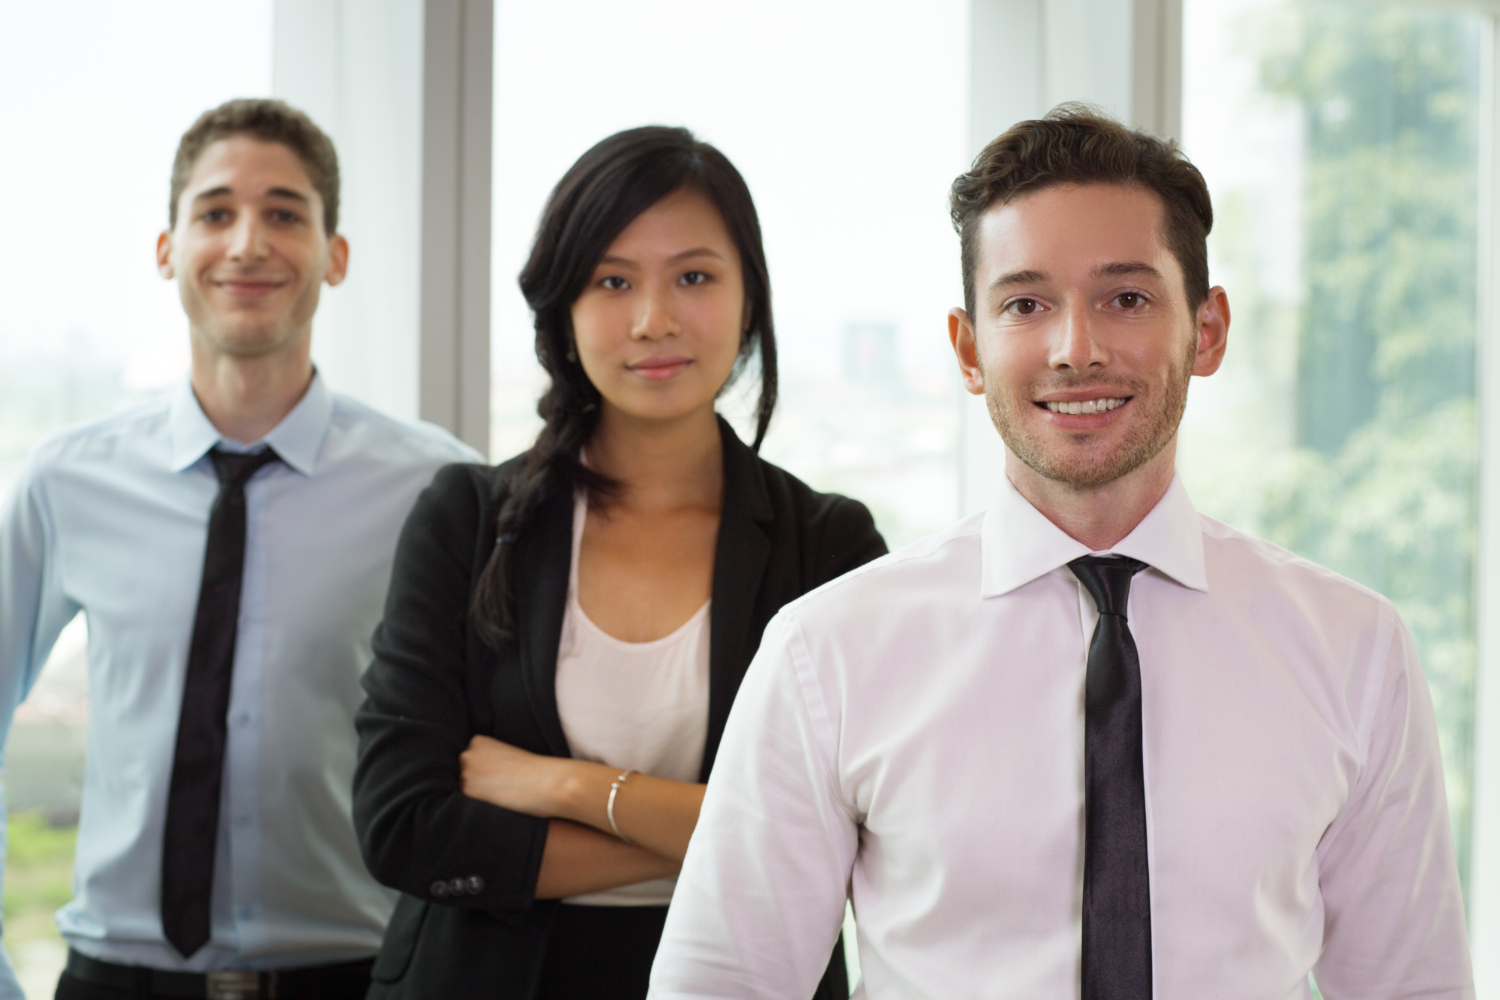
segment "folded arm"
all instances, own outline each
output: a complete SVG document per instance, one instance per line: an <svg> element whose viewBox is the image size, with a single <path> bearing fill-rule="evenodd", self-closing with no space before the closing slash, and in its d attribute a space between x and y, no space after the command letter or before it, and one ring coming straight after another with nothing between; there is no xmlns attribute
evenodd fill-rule
<svg viewBox="0 0 1500 1000"><path fill-rule="evenodd" d="M612 789L614 793L614 821L624 839L676 864L681 862L698 819L706 786L633 773L615 788L623 769L592 762L533 754L488 737L475 736L460 759L464 794L502 807L535 816L560 819L587 826L614 839L608 808Z"/></svg>

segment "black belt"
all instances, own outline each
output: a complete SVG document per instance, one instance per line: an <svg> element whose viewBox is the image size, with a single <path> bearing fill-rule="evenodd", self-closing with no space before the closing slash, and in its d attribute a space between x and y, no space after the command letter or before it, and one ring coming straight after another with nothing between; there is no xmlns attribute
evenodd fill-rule
<svg viewBox="0 0 1500 1000"><path fill-rule="evenodd" d="M277 970L220 970L203 973L189 973L126 965L98 960L69 949L65 972L81 981L142 996L212 1000L268 1000L279 997L316 997L328 994L363 993L368 987L373 959L337 964Z"/></svg>

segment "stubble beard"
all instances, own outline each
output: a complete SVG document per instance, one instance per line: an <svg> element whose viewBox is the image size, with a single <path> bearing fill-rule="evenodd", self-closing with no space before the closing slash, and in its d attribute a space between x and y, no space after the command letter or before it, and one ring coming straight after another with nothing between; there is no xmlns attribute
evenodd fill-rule
<svg viewBox="0 0 1500 1000"><path fill-rule="evenodd" d="M1122 478L1155 458L1173 440L1185 411L1191 371L1196 358L1196 338L1192 338L1180 365L1173 369L1159 394L1152 393L1152 387L1143 380L1096 377L1062 378L1029 386L1023 394L1007 395L995 380L987 383L986 403L989 414L1003 441L1016 457L1040 476L1080 491L1097 488ZM1104 385L1125 389L1132 398L1132 405L1148 409L1144 419L1138 417L1118 446L1101 455L1085 449L1059 449L1049 451L1044 441L1028 429L1027 419L1038 395L1061 390L1080 390Z"/></svg>
<svg viewBox="0 0 1500 1000"><path fill-rule="evenodd" d="M224 356L249 359L274 354L295 340L309 325L316 310L321 289L314 284L300 290L289 312L248 321L239 317L227 317L215 310L197 290L183 290L182 303L194 334L208 345L216 353Z"/></svg>

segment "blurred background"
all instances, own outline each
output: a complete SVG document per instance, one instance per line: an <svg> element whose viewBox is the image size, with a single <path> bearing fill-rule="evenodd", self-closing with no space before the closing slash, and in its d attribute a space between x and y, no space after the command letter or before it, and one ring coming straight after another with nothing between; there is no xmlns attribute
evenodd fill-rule
<svg viewBox="0 0 1500 1000"><path fill-rule="evenodd" d="M1485 567L1500 564L1500 369L1495 308L1497 3L1339 0L722 0L716 3L486 0L0 0L0 189L10 193L0 237L0 496L30 449L50 432L169 387L186 371L185 323L172 286L156 277L152 246L165 221L169 166L178 137L200 111L232 96L277 94L305 108L335 137L343 162L352 279L323 299L314 353L333 386L400 416L437 420L500 460L530 443L542 379L516 280L549 188L583 150L613 130L645 123L683 124L720 147L748 178L766 233L782 367L782 402L763 453L813 485L864 499L894 546L983 507L1000 476L1000 449L980 404L961 393L947 344L945 312L962 301L956 240L946 215L946 188L988 138L1062 100L1091 100L1133 124L1179 140L1210 181L1218 219L1210 241L1212 280L1227 287L1235 321L1224 370L1192 385L1179 465L1199 509L1323 563L1392 597L1417 638L1440 718L1453 826L1471 914L1481 992L1500 989L1500 740L1483 738L1500 723L1499 593ZM67 630L10 732L3 771L10 832L4 882L4 941L32 997L50 996L65 953L50 916L67 898L89 711L85 621ZM726 396L724 409L741 422L757 387L743 383Z"/></svg>

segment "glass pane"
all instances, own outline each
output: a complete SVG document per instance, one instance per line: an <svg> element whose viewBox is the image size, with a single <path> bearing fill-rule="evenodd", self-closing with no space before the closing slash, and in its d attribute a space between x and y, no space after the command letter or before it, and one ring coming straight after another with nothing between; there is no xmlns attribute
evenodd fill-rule
<svg viewBox="0 0 1500 1000"><path fill-rule="evenodd" d="M156 275L155 236L166 224L169 175L178 137L201 111L230 97L267 93L271 83L271 0L50 0L46 3L0 3L0 189L9 192L0 250L0 498L7 494L21 460L42 437L68 424L101 414L175 381L186 369L188 342L175 287ZM87 693L82 620L66 630L10 733L5 771L10 837L4 896L4 941L29 997L52 997L65 954L51 913L70 898L72 846L82 772Z"/></svg>
<svg viewBox="0 0 1500 1000"><path fill-rule="evenodd" d="M1184 143L1212 186L1218 217L1210 245L1213 279L1228 289L1234 316L1230 352L1222 373L1195 385L1184 427L1181 469L1200 508L1341 572L1393 599L1414 635L1432 688L1441 734L1451 812L1462 872L1467 874L1475 643L1474 600L1477 446L1475 383L1478 128L1483 18L1421 4L1325 0L1187 0Z"/></svg>
<svg viewBox="0 0 1500 1000"><path fill-rule="evenodd" d="M957 513L958 392L944 326L946 310L961 299L956 241L946 216L946 188L966 164L967 0L911 4L896 0L762 0L690 5L658 0L623 7L600 0L539 3L497 0L496 15L492 448L498 460L527 447L539 426L533 410L543 379L532 355L531 317L515 285L547 193L570 163L594 142L621 128L650 123L685 125L721 148L747 178L761 216L770 264L781 367L781 401L763 454L818 488L845 492L867 502L893 545L946 525ZM725 406L742 415L755 386L737 387Z"/></svg>

